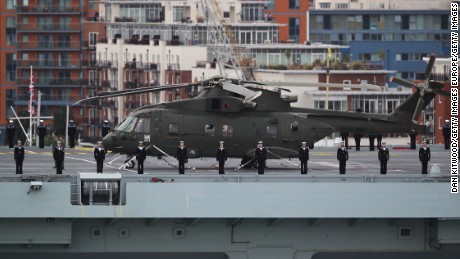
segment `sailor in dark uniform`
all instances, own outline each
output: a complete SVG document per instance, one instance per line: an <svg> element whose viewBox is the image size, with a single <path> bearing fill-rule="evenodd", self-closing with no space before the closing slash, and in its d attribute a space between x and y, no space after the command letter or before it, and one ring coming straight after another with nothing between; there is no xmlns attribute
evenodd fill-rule
<svg viewBox="0 0 460 259"><path fill-rule="evenodd" d="M349 132L340 132L340 137L341 135L342 141L346 142L345 143L345 147L348 149L349 148L348 141Z"/></svg>
<svg viewBox="0 0 460 259"><path fill-rule="evenodd" d="M55 161L56 167L56 173L58 174L62 174L63 165L65 153L64 149L61 145L61 141L57 141L56 143L56 147L54 149L53 153L53 157Z"/></svg>
<svg viewBox="0 0 460 259"><path fill-rule="evenodd" d="M309 158L309 149L306 144L306 142L302 142L299 151L299 159L301 163L301 174L307 174L308 169L307 171L308 165L307 165Z"/></svg>
<svg viewBox="0 0 460 259"><path fill-rule="evenodd" d="M94 157L97 163L97 173L103 173L103 164L105 159L106 151L103 146L102 144L102 140L97 142L97 146L94 150Z"/></svg>
<svg viewBox="0 0 460 259"><path fill-rule="evenodd" d="M258 169L258 174L264 174L265 164L266 166L267 155L267 151L265 147L264 148L263 143L264 142L260 141L258 142L258 146L255 151L255 160L257 161Z"/></svg>
<svg viewBox="0 0 460 259"><path fill-rule="evenodd" d="M16 164L16 174L23 174L22 166L23 166L24 157L25 151L24 153L24 148L22 145L20 140L17 141L17 145L14 149L14 157Z"/></svg>
<svg viewBox="0 0 460 259"><path fill-rule="evenodd" d="M419 158L421 162L422 166L422 174L427 174L427 170L428 162L430 161L431 157L431 155L430 148L427 146L426 141L423 141L422 147L419 150Z"/></svg>
<svg viewBox="0 0 460 259"><path fill-rule="evenodd" d="M110 132L110 126L108 122L108 120L104 120L103 123L101 131L102 135L102 139L103 138Z"/></svg>
<svg viewBox="0 0 460 259"><path fill-rule="evenodd" d="M7 134L9 148L13 148L14 147L14 143L15 131L16 131L15 126L12 120L10 120L8 126L7 124L6 132L6 136Z"/></svg>
<svg viewBox="0 0 460 259"><path fill-rule="evenodd" d="M219 174L224 174L224 167L225 163L227 160L227 151L224 146L224 141L220 141L219 143L219 147L216 151L216 161L218 161L219 165Z"/></svg>
<svg viewBox="0 0 460 259"><path fill-rule="evenodd" d="M337 153L337 158L339 162L339 170L340 174L345 174L346 170L346 161L348 160L349 156L348 157L348 152L343 141L341 143L341 147L338 148Z"/></svg>
<svg viewBox="0 0 460 259"><path fill-rule="evenodd" d="M138 174L143 174L144 168L144 162L146 158L146 150L143 144L143 141L139 141L139 144L136 150L136 159L138 163Z"/></svg>
<svg viewBox="0 0 460 259"><path fill-rule="evenodd" d="M445 120L445 124L442 131L444 139L444 146L446 150L450 149L450 145L451 131L451 127L449 121L450 120Z"/></svg>
<svg viewBox="0 0 460 259"><path fill-rule="evenodd" d="M46 135L47 131L47 126L45 125L43 120L41 120L40 119L39 124L37 128L38 129L39 143L39 148L44 148L44 139Z"/></svg>
<svg viewBox="0 0 460 259"><path fill-rule="evenodd" d="M179 174L184 174L185 168L185 163L188 163L188 156L187 149L184 144L184 141L180 141L180 144L178 148L177 146L176 157L179 163L178 170L179 170Z"/></svg>
<svg viewBox="0 0 460 259"><path fill-rule="evenodd" d="M74 148L75 147L76 129L76 125L73 120L70 120L69 123L68 128L69 146L70 148Z"/></svg>
<svg viewBox="0 0 460 259"><path fill-rule="evenodd" d="M364 134L358 133L354 133L355 145L355 149L356 151L360 151L360 142L363 135Z"/></svg>
<svg viewBox="0 0 460 259"><path fill-rule="evenodd" d="M389 150L386 146L386 142L382 142L380 149L379 147L378 158L380 162L380 174L386 174L387 172L387 163L389 160L390 159Z"/></svg>

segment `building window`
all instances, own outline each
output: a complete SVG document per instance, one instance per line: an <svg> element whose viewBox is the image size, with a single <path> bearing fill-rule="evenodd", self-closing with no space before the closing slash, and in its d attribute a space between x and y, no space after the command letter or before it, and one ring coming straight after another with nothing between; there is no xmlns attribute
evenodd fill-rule
<svg viewBox="0 0 460 259"><path fill-rule="evenodd" d="M330 9L331 7L331 3L320 3L320 8L323 9Z"/></svg>
<svg viewBox="0 0 460 259"><path fill-rule="evenodd" d="M185 7L183 6L174 6L173 9L173 21L178 22L182 21L183 18L185 18Z"/></svg>
<svg viewBox="0 0 460 259"><path fill-rule="evenodd" d="M6 56L6 81L15 81L16 79L16 54L11 53L7 53Z"/></svg>
<svg viewBox="0 0 460 259"><path fill-rule="evenodd" d="M11 46L16 44L16 18L14 17L6 17L6 44L7 46Z"/></svg>
<svg viewBox="0 0 460 259"><path fill-rule="evenodd" d="M94 32L90 32L89 35L89 46L95 46L97 44L98 34L99 33Z"/></svg>
<svg viewBox="0 0 460 259"><path fill-rule="evenodd" d="M169 135L178 135L179 133L179 125L174 123L170 123L168 129Z"/></svg>
<svg viewBox="0 0 460 259"><path fill-rule="evenodd" d="M241 14L241 20L244 21L254 21L263 20L263 7L264 9L263 3L258 4L250 3L252 4L243 3L241 9L242 7Z"/></svg>
<svg viewBox="0 0 460 259"><path fill-rule="evenodd" d="M213 124L209 124L205 125L205 137L209 137L211 138L215 137L215 128Z"/></svg>
<svg viewBox="0 0 460 259"><path fill-rule="evenodd" d="M348 9L348 4L346 3L337 3L336 5L336 9Z"/></svg>
<svg viewBox="0 0 460 259"><path fill-rule="evenodd" d="M16 9L16 0L6 0L6 9L11 9L9 10L13 9Z"/></svg>
<svg viewBox="0 0 460 259"><path fill-rule="evenodd" d="M233 126L227 125L223 125L222 130L222 136L225 138L229 138L233 137Z"/></svg>
<svg viewBox="0 0 460 259"><path fill-rule="evenodd" d="M289 0L289 9L300 9L300 0Z"/></svg>
<svg viewBox="0 0 460 259"><path fill-rule="evenodd" d="M300 43L300 18L289 18L289 39L294 40L296 44L297 43Z"/></svg>

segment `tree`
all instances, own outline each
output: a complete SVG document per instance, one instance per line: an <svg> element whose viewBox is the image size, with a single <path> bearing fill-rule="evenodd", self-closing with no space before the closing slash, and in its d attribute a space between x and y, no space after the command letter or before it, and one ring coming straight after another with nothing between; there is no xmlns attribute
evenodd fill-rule
<svg viewBox="0 0 460 259"><path fill-rule="evenodd" d="M385 51L382 49L378 49L378 57L380 61L382 67L383 69L383 61L385 57Z"/></svg>
<svg viewBox="0 0 460 259"><path fill-rule="evenodd" d="M287 64L288 70L290 65L291 52L290 51L286 51L285 54L285 55L287 59Z"/></svg>

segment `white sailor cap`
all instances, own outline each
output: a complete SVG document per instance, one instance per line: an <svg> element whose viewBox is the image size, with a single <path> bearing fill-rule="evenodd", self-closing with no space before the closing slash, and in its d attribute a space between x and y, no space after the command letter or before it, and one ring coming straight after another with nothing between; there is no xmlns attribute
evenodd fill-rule
<svg viewBox="0 0 460 259"><path fill-rule="evenodd" d="M180 141L180 143L184 143L184 141Z"/></svg>
<svg viewBox="0 0 460 259"><path fill-rule="evenodd" d="M423 145L424 144L428 143L426 141L422 141Z"/></svg>
<svg viewBox="0 0 460 259"><path fill-rule="evenodd" d="M108 123L108 120L104 120L104 123Z"/></svg>
<svg viewBox="0 0 460 259"><path fill-rule="evenodd" d="M9 123L13 123L13 120L9 120Z"/></svg>
<svg viewBox="0 0 460 259"><path fill-rule="evenodd" d="M263 144L263 141L258 141L258 144Z"/></svg>
<svg viewBox="0 0 460 259"><path fill-rule="evenodd" d="M306 145L306 142L301 142L302 145Z"/></svg>
<svg viewBox="0 0 460 259"><path fill-rule="evenodd" d="M22 143L21 140L18 140L17 143L20 144Z"/></svg>
<svg viewBox="0 0 460 259"><path fill-rule="evenodd" d="M143 144L143 141L140 141L137 143L142 144Z"/></svg>
<svg viewBox="0 0 460 259"><path fill-rule="evenodd" d="M450 121L446 119L445 122L449 122Z"/></svg>
<svg viewBox="0 0 460 259"><path fill-rule="evenodd" d="M224 141L219 141L220 144L224 144Z"/></svg>
<svg viewBox="0 0 460 259"><path fill-rule="evenodd" d="M102 144L102 141L99 140L97 143L98 144Z"/></svg>
<svg viewBox="0 0 460 259"><path fill-rule="evenodd" d="M41 123L45 122L41 119L38 121Z"/></svg>
<svg viewBox="0 0 460 259"><path fill-rule="evenodd" d="M71 120L69 122L73 123L75 121Z"/></svg>
<svg viewBox="0 0 460 259"><path fill-rule="evenodd" d="M61 141L57 141L57 144L61 144Z"/></svg>

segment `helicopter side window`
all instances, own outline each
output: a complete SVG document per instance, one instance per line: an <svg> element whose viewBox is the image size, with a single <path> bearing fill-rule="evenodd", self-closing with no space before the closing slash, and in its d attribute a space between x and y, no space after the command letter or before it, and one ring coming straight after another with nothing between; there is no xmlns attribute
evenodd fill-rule
<svg viewBox="0 0 460 259"><path fill-rule="evenodd" d="M179 125L174 123L170 123L172 124L169 124L168 131L169 131L169 135L178 135L179 133Z"/></svg>
<svg viewBox="0 0 460 259"><path fill-rule="evenodd" d="M135 128L134 130L135 132L144 133L149 133L150 131L150 118L141 118L143 117L139 118Z"/></svg>
<svg viewBox="0 0 460 259"><path fill-rule="evenodd" d="M215 128L213 124L208 124L206 125L205 126L205 136L208 137L215 137Z"/></svg>
<svg viewBox="0 0 460 259"><path fill-rule="evenodd" d="M295 132L299 131L300 126L298 122L297 121L293 121L295 122L291 123L290 127L291 131Z"/></svg>
<svg viewBox="0 0 460 259"><path fill-rule="evenodd" d="M233 126L229 125L223 125L222 130L222 136L225 138L229 138L233 137Z"/></svg>
<svg viewBox="0 0 460 259"><path fill-rule="evenodd" d="M267 138L276 139L277 137L277 127L275 126L267 126Z"/></svg>

